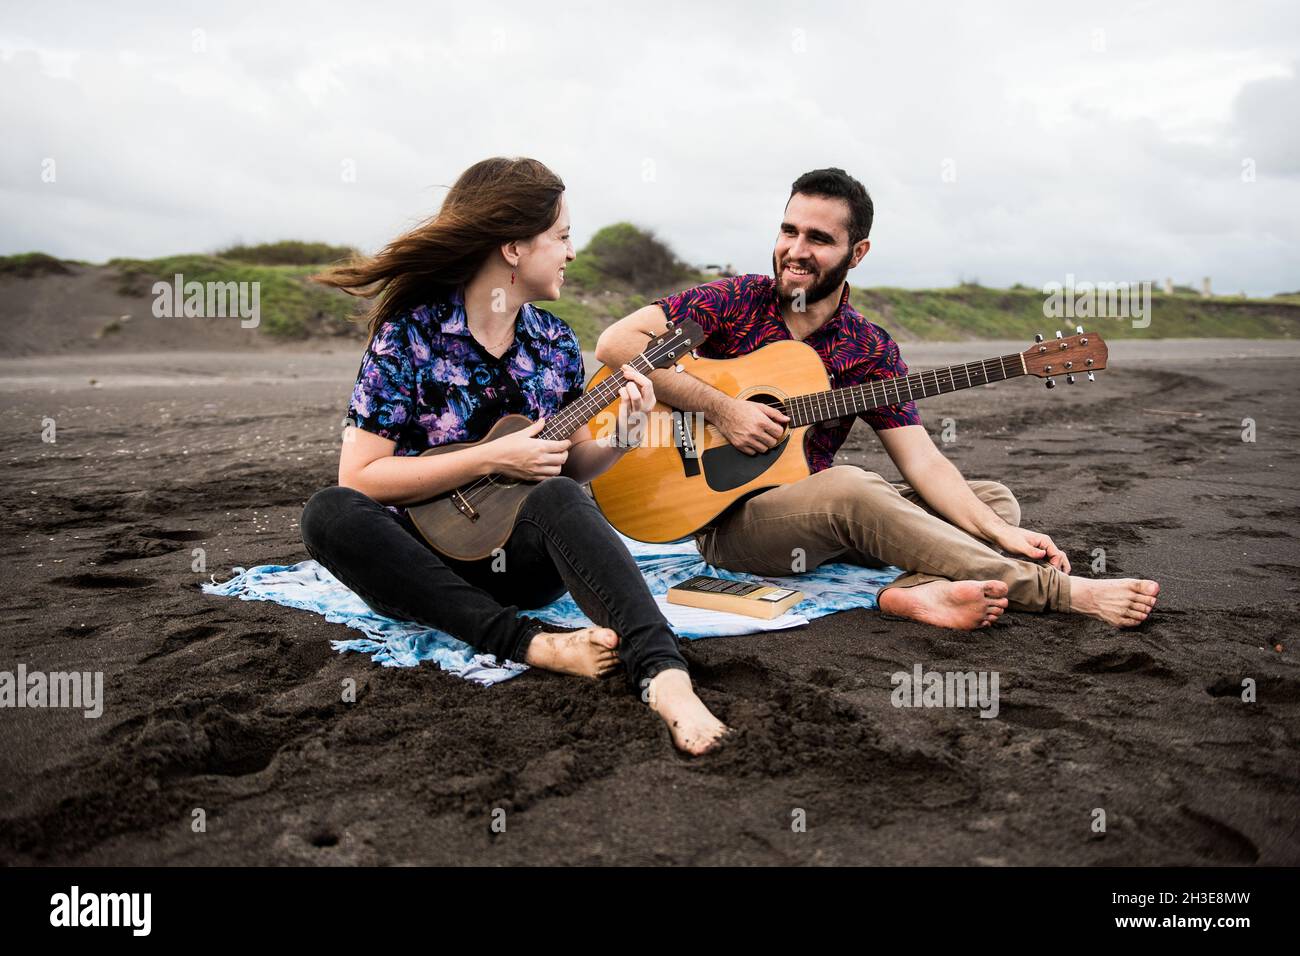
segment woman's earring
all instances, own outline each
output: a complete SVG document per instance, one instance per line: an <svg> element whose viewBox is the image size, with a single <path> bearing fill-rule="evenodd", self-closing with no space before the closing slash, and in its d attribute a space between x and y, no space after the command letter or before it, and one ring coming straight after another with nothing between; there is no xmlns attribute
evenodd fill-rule
<svg viewBox="0 0 1300 956"><path fill-rule="evenodd" d="M515 285L515 273L516 272L512 271L511 280L511 285Z"/></svg>

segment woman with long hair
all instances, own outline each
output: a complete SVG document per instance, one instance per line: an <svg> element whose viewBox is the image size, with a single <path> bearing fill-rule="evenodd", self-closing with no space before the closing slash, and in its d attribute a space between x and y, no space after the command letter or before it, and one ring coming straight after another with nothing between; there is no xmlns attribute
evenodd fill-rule
<svg viewBox="0 0 1300 956"><path fill-rule="evenodd" d="M696 696L676 641L632 557L581 485L611 466L626 449L595 440L586 424L562 442L538 438L546 419L583 393L583 360L577 336L562 320L530 303L559 299L566 264L574 258L563 181L537 160L494 158L474 164L457 179L436 215L388 244L380 253L326 270L317 281L374 301L367 314L370 337L350 402L336 485L313 495L300 522L305 545L313 557L380 614L445 631L483 653L561 673L598 679L622 661L631 685L665 722L678 749L697 755L711 748L726 729ZM493 558L465 562L438 554L424 540L403 508L493 473L539 483L526 498L504 551L504 567ZM566 633L549 630L546 623L518 612L544 606L567 591L596 626ZM625 365L620 414L648 411L656 403L649 378ZM511 412L535 419L529 428L442 455L420 456L429 447L482 440L497 420Z"/></svg>

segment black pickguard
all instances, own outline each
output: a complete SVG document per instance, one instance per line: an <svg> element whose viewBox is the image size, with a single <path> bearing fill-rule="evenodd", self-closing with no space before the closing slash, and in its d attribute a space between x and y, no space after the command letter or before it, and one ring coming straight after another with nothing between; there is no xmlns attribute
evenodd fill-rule
<svg viewBox="0 0 1300 956"><path fill-rule="evenodd" d="M701 457L708 487L715 492L724 492L746 484L763 474L779 459L789 440L788 436L765 453L749 455L729 445L725 445L706 450Z"/></svg>
<svg viewBox="0 0 1300 956"><path fill-rule="evenodd" d="M720 446L704 451L700 458L709 488L715 492L725 492L750 482L764 473L779 459L789 440L789 434L775 446L764 453L749 455L729 445ZM776 407L782 404L781 399L770 394L756 393L745 399Z"/></svg>

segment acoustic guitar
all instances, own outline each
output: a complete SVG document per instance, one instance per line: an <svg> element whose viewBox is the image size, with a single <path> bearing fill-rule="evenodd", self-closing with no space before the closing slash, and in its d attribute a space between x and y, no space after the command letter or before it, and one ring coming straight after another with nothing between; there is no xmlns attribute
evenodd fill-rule
<svg viewBox="0 0 1300 956"><path fill-rule="evenodd" d="M873 409L1030 375L1046 378L1046 386L1053 389L1060 374L1072 385L1080 374L1092 381L1094 372L1105 368L1108 350L1100 336L1077 329L1077 334L1046 342L1037 334L1035 345L1023 352L832 389L823 362L811 345L791 340L775 342L738 357L726 359L687 359L677 366L732 397L761 402L778 409L791 418L778 444L762 454L748 454L730 445L715 425L698 426L700 419L658 402L653 412L672 416L672 426L653 431L673 440L651 442L627 452L615 465L591 482L594 498L610 523L624 535L646 542L671 542L694 534L735 502L757 491L800 480L811 475L803 440L808 427ZM594 392L602 387L609 368L601 368L588 386Z"/></svg>
<svg viewBox="0 0 1300 956"><path fill-rule="evenodd" d="M495 473L408 508L408 513L417 529L433 548L445 556L467 561L485 558L507 542L525 498L539 482L522 480ZM555 412L536 437L548 440L563 440L618 400L618 390L626 381L621 370L606 371L598 385L593 379L584 395ZM675 364L706 338L701 328L692 320L682 320L651 341L643 353L627 364L643 374ZM441 455L482 444L531 426L532 422L525 415L513 414L500 418L482 440L438 446L422 452L422 456Z"/></svg>

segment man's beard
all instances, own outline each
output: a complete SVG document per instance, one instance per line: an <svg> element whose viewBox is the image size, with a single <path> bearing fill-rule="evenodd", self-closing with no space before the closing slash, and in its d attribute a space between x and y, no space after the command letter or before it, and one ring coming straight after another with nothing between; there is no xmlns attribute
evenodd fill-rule
<svg viewBox="0 0 1300 956"><path fill-rule="evenodd" d="M825 274L804 292L804 304L807 305L818 302L832 294L839 294L848 274L852 252L851 248L842 261ZM795 295L787 294L783 288L780 268L775 253L773 259L773 268L779 300L785 303L795 300Z"/></svg>

